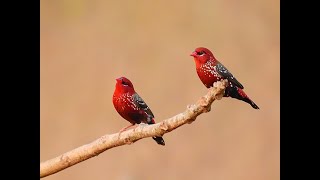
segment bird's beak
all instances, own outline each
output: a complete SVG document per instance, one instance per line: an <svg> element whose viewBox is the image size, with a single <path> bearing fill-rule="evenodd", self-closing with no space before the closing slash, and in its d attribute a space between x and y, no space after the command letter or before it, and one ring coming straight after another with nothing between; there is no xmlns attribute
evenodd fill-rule
<svg viewBox="0 0 320 180"><path fill-rule="evenodd" d="M121 78L117 78L116 80L117 82L121 82Z"/></svg>
<svg viewBox="0 0 320 180"><path fill-rule="evenodd" d="M195 50L194 52L189 55L195 57L196 57L197 54Z"/></svg>

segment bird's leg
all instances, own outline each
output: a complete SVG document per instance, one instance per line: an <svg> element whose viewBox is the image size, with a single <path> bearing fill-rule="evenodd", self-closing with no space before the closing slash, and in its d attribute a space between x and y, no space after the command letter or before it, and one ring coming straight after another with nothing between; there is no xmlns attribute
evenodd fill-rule
<svg viewBox="0 0 320 180"><path fill-rule="evenodd" d="M135 125L136 124L132 124L130 125L125 127L120 130L119 133L121 133L125 131L131 127Z"/></svg>

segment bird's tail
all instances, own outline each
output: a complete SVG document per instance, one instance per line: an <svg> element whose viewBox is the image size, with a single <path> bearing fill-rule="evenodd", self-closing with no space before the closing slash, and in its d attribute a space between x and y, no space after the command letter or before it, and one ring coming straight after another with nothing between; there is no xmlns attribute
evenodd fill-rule
<svg viewBox="0 0 320 180"><path fill-rule="evenodd" d="M163 138L158 136L154 136L156 137L152 137L159 145L163 145L164 147L165 143L165 142ZM148 119L148 124L155 124L155 122L154 118L150 117Z"/></svg>
<svg viewBox="0 0 320 180"><path fill-rule="evenodd" d="M158 136L154 136L156 137L152 137L159 145L163 145L164 147L165 143L165 142L163 138Z"/></svg>
<svg viewBox="0 0 320 180"><path fill-rule="evenodd" d="M228 86L225 91L225 96L230 96L230 97L238 99L248 103L249 104L255 109L259 109L259 107L247 96L243 90L235 86L231 87L232 86Z"/></svg>

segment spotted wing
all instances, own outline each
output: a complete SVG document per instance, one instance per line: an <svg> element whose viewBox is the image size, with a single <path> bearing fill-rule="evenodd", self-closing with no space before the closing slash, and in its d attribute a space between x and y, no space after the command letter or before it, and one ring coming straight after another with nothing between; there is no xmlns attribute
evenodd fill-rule
<svg viewBox="0 0 320 180"><path fill-rule="evenodd" d="M227 79L227 80L231 82L238 87L242 89L244 88L242 84L239 82L238 81L229 71L227 68L220 63L217 63L216 68L217 72L223 77Z"/></svg>
<svg viewBox="0 0 320 180"><path fill-rule="evenodd" d="M153 120L154 116L151 110L141 97L136 93L133 96L133 97L135 105L144 111L148 117L147 120L148 124L152 123L152 118Z"/></svg>

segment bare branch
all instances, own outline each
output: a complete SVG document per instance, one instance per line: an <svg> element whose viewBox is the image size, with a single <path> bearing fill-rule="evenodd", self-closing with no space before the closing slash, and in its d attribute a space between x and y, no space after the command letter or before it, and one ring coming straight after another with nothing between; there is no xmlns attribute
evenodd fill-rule
<svg viewBox="0 0 320 180"><path fill-rule="evenodd" d="M59 156L49 160L40 163L40 178L45 177L58 172L62 170L72 166L78 163L98 155L103 152L114 147L133 143L143 138L151 137L156 136L161 136L185 124L189 124L193 122L197 117L199 115L210 111L212 102L217 99L218 101L223 97L225 86L228 80L222 81L221 81L214 84L214 85L205 96L201 97L196 104L188 106L185 112L179 114L175 116L153 125L140 125L136 128L125 131L126 132L112 134L103 136L96 140L91 143L87 144L65 153Z"/></svg>

